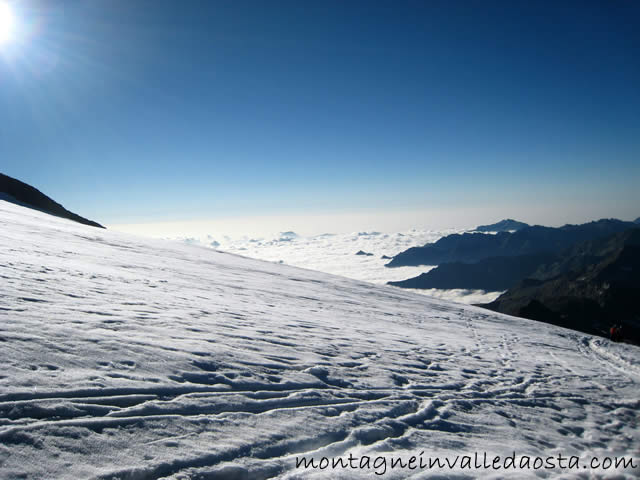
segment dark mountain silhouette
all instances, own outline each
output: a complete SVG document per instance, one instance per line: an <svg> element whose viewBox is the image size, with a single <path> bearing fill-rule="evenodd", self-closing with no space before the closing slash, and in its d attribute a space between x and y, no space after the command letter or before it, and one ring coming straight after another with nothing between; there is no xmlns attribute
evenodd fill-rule
<svg viewBox="0 0 640 480"><path fill-rule="evenodd" d="M25 183L13 178L0 173L0 199L38 210L53 215L75 221L86 225L103 228L103 226L93 221L84 218L67 210L62 206L35 188Z"/></svg>
<svg viewBox="0 0 640 480"><path fill-rule="evenodd" d="M481 232L491 232L514 231L520 230L530 226L526 223L522 222L511 219L505 219L496 223L488 225L483 225L479 226L474 230Z"/></svg>
<svg viewBox="0 0 640 480"><path fill-rule="evenodd" d="M634 223L639 224L640 224L640 217L638 217L634 222Z"/></svg>
<svg viewBox="0 0 640 480"><path fill-rule="evenodd" d="M362 251L364 250L360 250L354 255L365 256L373 256L373 254L368 252Z"/></svg>
<svg viewBox="0 0 640 480"><path fill-rule="evenodd" d="M572 270L577 270L591 264L595 264L618 247L616 242L611 243L610 237L580 243L570 248L561 254L545 253L507 257L493 257L481 260L476 263L464 263L458 262L442 264L430 271L419 276L402 281L390 282L388 284L404 288L425 289L429 288L450 289L455 288L478 289L490 291L505 290L515 286L521 281L527 278L539 280L547 280Z"/></svg>
<svg viewBox="0 0 640 480"><path fill-rule="evenodd" d="M574 244L603 237L629 229L636 224L615 219L604 219L580 225L567 225L558 228L539 226L531 226L512 233L500 232L496 234L474 233L455 234L444 237L433 243L420 247L413 247L395 256L386 266L391 267L429 265L437 265L456 262L473 263L486 258L537 254L544 253L559 254Z"/></svg>
<svg viewBox="0 0 640 480"><path fill-rule="evenodd" d="M491 303L483 306L491 310L541 321L593 334L606 336L611 324L623 324L623 338L636 343L640 342L640 230L636 227L601 239L585 242L570 249L557 261L541 268L530 278L526 279Z"/></svg>
<svg viewBox="0 0 640 480"><path fill-rule="evenodd" d="M447 289L461 288L468 289L480 289L490 291L506 290L532 274L542 265L555 261L558 257L553 254L542 254L525 255L510 257L492 257L472 264L457 262L443 264L428 272L416 277L401 281L389 282L387 284L405 288L426 289L430 288Z"/></svg>

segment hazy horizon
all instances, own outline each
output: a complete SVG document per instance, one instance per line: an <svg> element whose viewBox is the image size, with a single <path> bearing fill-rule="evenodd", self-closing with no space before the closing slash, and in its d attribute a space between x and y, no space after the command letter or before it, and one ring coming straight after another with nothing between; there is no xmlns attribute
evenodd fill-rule
<svg viewBox="0 0 640 480"><path fill-rule="evenodd" d="M291 231L303 236L311 236L329 233L347 233L367 231L376 231L386 233L400 232L415 229L435 230L458 229L470 229L479 225L491 224L507 218L511 218L531 224L556 227L568 224L579 224L606 218L616 218L627 221L634 221L640 213L633 214L632 208L624 216L612 215L601 208L600 214L589 215L582 213L577 209L553 212L546 208L531 210L526 214L520 214L514 209L503 209L499 214L490 209L461 209L391 211L365 210L348 212L316 213L292 215L232 216L218 218L151 222L138 222L106 224L107 228L123 232L147 236L173 238L211 235L248 236L262 236L275 235L281 232Z"/></svg>

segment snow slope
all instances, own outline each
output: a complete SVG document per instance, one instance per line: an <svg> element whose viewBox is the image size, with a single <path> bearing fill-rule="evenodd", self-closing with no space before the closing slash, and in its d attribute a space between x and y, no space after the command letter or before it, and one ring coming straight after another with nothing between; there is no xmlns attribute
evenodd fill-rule
<svg viewBox="0 0 640 480"><path fill-rule="evenodd" d="M296 456L394 455L454 456L479 452L504 455L575 455L586 461L593 456L632 455L638 465L640 372L637 349L558 328L386 287L172 242L139 238L84 226L0 201L0 479L144 479L379 478L373 470L296 470ZM594 478L615 472L543 470L505 473L488 470L388 470L383 478L424 478L531 477ZM611 478L634 478L640 469L628 469Z"/></svg>

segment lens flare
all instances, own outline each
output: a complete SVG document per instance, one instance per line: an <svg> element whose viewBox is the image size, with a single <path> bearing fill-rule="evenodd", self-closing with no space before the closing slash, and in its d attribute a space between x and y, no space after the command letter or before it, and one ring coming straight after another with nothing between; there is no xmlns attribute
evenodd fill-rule
<svg viewBox="0 0 640 480"><path fill-rule="evenodd" d="M7 3L0 2L0 45L4 44L11 40L14 22L13 14L10 7Z"/></svg>

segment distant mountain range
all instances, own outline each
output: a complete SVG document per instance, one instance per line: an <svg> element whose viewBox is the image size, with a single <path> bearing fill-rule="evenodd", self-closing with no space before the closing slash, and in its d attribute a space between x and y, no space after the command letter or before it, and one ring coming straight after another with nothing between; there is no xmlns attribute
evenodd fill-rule
<svg viewBox="0 0 640 480"><path fill-rule="evenodd" d="M526 223L522 222L511 219L505 219L496 223L488 225L483 225L479 226L474 230L481 232L492 232L515 231L520 230L530 226Z"/></svg>
<svg viewBox="0 0 640 480"><path fill-rule="evenodd" d="M512 233L508 232L500 232L494 235L482 233L471 233L455 234L444 237L436 242L420 247L413 247L396 255L386 266L390 267L432 265L438 265L455 262L474 263L487 258L508 256L531 255L543 253L558 254L576 243L602 237L623 231L635 225L633 222L627 222L615 219L604 219L580 225L567 225L558 228L539 226L529 226Z"/></svg>
<svg viewBox="0 0 640 480"><path fill-rule="evenodd" d="M21 181L0 173L0 200L4 200L41 211L49 214L64 218L87 225L100 228L106 228L96 222L87 219L67 210L61 205L35 188Z"/></svg>

